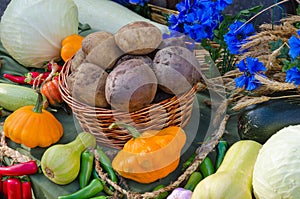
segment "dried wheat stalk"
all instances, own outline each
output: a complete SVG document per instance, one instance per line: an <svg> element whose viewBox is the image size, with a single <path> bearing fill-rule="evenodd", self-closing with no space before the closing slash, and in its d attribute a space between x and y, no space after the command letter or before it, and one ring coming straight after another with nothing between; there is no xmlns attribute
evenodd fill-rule
<svg viewBox="0 0 300 199"><path fill-rule="evenodd" d="M237 102L235 106L232 107L232 110L238 111L251 105L254 105L260 103L265 102L271 99L272 98L267 96L255 97L249 97L247 96L243 98Z"/></svg>

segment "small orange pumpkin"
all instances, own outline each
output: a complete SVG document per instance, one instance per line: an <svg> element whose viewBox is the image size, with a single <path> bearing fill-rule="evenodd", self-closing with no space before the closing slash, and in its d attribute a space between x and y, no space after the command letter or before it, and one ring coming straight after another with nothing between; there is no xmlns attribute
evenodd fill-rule
<svg viewBox="0 0 300 199"><path fill-rule="evenodd" d="M46 97L50 105L54 107L61 107L61 106L63 102L61 94L59 90L59 87L58 80L54 78L53 80L49 81L42 85L41 89L41 93Z"/></svg>
<svg viewBox="0 0 300 199"><path fill-rule="evenodd" d="M62 45L62 46L60 54L61 54L61 58L66 62L68 59L72 58L81 47L82 45L82 41L84 37L81 36L77 34L72 34L74 35L70 35L63 39L61 43Z"/></svg>
<svg viewBox="0 0 300 199"><path fill-rule="evenodd" d="M146 131L141 134L135 129L127 124L117 122L112 124L110 128L117 126L126 127L133 136L133 138L126 142L123 148L114 158L112 162L112 167L122 176L126 178L131 179L140 183L150 183L167 176L169 174L176 169L179 163L181 150L186 141L186 136L184 131L182 128L175 126L170 126L159 131L157 130L152 130Z"/></svg>
<svg viewBox="0 0 300 199"><path fill-rule="evenodd" d="M49 112L43 108L43 99L42 94L38 91L38 98L37 102L35 106L25 106L18 109L8 116L4 122L3 130L6 137L17 143L22 144L28 147L33 148L38 146L41 147L47 147L56 142L60 139L63 134L63 127L61 123Z"/></svg>

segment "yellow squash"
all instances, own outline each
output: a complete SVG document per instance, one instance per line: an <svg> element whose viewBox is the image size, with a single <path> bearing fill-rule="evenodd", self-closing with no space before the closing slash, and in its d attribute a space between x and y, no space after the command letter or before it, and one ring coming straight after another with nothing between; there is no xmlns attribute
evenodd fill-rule
<svg viewBox="0 0 300 199"><path fill-rule="evenodd" d="M165 128L159 131L157 130L152 130L146 131L141 134L138 133L137 130L130 126L125 124L117 124L121 126L126 127L133 136L124 146L122 150L118 152L118 153L112 162L112 167L122 176L126 178L131 179L140 183L151 183L166 176L176 169L179 163L181 149L184 145L186 141L186 136L184 131L180 127L172 126Z"/></svg>
<svg viewBox="0 0 300 199"><path fill-rule="evenodd" d="M68 59L72 58L81 47L82 45L82 41L84 37L81 36L77 34L72 34L74 35L70 35L63 39L62 43L61 41L62 46L61 51L61 58L66 62Z"/></svg>
<svg viewBox="0 0 300 199"><path fill-rule="evenodd" d="M22 144L28 147L33 148L38 146L41 147L47 147L56 142L60 139L63 134L63 127L61 123L49 112L42 107L43 99L41 93L39 93L37 102L35 106L24 106L18 109L6 118L3 129L5 136L9 138L13 141L17 143Z"/></svg>
<svg viewBox="0 0 300 199"><path fill-rule="evenodd" d="M250 140L240 140L232 145L227 152L225 156L223 161L217 171L217 172L207 177L198 183L192 194L192 199L252 199L252 178L254 166L259 151L262 146L260 143Z"/></svg>

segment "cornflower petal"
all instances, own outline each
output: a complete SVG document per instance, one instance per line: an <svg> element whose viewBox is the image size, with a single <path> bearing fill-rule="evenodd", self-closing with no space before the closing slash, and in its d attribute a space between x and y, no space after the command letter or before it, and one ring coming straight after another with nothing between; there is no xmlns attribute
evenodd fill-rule
<svg viewBox="0 0 300 199"><path fill-rule="evenodd" d="M232 4L232 0L217 0L216 2L215 0L216 7L218 10L223 11L228 5Z"/></svg>
<svg viewBox="0 0 300 199"><path fill-rule="evenodd" d="M251 75L247 80L248 81L246 85L246 90L250 91L254 90L260 86L262 84L253 76L255 75Z"/></svg>
<svg viewBox="0 0 300 199"><path fill-rule="evenodd" d="M250 74L253 74L258 73L262 71L266 71L266 69L262 62L259 62L258 58L247 57L246 60L247 64L247 68L248 68Z"/></svg>
<svg viewBox="0 0 300 199"><path fill-rule="evenodd" d="M241 88L243 88L247 81L247 76L243 75L241 76L234 79L234 80L236 84L236 87Z"/></svg>
<svg viewBox="0 0 300 199"><path fill-rule="evenodd" d="M288 40L288 43L290 47L289 51L289 55L292 59L296 59L296 57L300 55L300 39L294 35Z"/></svg>
<svg viewBox="0 0 300 199"><path fill-rule="evenodd" d="M293 83L298 86L300 85L300 72L298 68L296 67L294 67L286 71L286 82L291 83Z"/></svg>
<svg viewBox="0 0 300 199"><path fill-rule="evenodd" d="M236 65L239 69L242 73L243 72L247 71L247 67L244 59L242 60L238 63Z"/></svg>

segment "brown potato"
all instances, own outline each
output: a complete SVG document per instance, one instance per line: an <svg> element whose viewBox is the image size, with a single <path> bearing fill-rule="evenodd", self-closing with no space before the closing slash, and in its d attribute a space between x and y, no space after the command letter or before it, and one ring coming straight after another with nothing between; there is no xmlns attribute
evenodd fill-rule
<svg viewBox="0 0 300 199"><path fill-rule="evenodd" d="M108 73L100 67L96 65L89 63L82 63L76 73L72 75L73 81L73 83L69 86L73 85L73 87L69 89L72 90L72 95L74 98L91 106L100 107L107 107L109 106L106 100L105 95L105 86Z"/></svg>
<svg viewBox="0 0 300 199"><path fill-rule="evenodd" d="M87 35L83 40L82 43L82 49L85 54L89 54L92 49L108 38L112 36L112 33L111 33L104 31L98 31Z"/></svg>
<svg viewBox="0 0 300 199"><path fill-rule="evenodd" d="M197 59L191 51L184 47L178 46L169 46L158 51L155 56L153 62L153 70L158 80L159 87L166 93L178 95L183 93L189 90L195 83L200 81L201 77L200 65Z"/></svg>
<svg viewBox="0 0 300 199"><path fill-rule="evenodd" d="M119 48L116 44L113 36L111 36L109 37L103 41L98 45L92 49L90 53L86 56L86 60L88 63L92 63L97 65L104 69L104 70L112 68L120 56L121 57L124 53Z"/></svg>
<svg viewBox="0 0 300 199"><path fill-rule="evenodd" d="M121 63L112 70L108 75L106 84L105 91L106 98L109 104L114 108L121 111L130 112L138 110L150 104L153 100L155 96L157 88L157 80L154 73L150 67L143 61L139 59L131 59Z"/></svg>
<svg viewBox="0 0 300 199"><path fill-rule="evenodd" d="M76 53L72 59L70 64L72 65L70 67L72 72L77 70L81 63L83 63L83 62L85 58L85 54L82 49L81 47Z"/></svg>
<svg viewBox="0 0 300 199"><path fill-rule="evenodd" d="M131 54L138 54L138 55L151 53L153 51L159 46L162 40L162 34L160 30L155 26L150 23L142 21L137 21L128 24L119 29L114 35L116 43L119 47L121 49L126 53Z"/></svg>

